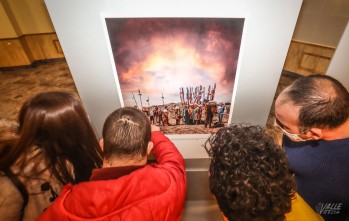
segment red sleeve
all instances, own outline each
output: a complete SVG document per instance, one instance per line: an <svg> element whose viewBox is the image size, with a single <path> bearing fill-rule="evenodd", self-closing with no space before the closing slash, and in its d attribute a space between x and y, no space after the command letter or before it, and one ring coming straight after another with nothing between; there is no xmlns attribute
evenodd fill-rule
<svg viewBox="0 0 349 221"><path fill-rule="evenodd" d="M175 146L167 137L163 135L163 133L159 131L154 131L156 132L152 132L151 139L154 145L153 148L154 155L156 160L157 160L158 165L168 166L180 170L181 174L185 177L185 165L183 157Z"/></svg>

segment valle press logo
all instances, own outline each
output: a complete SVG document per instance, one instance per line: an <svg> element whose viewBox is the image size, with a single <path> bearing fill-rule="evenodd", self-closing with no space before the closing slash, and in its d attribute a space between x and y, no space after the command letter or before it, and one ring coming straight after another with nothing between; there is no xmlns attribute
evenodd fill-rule
<svg viewBox="0 0 349 221"><path fill-rule="evenodd" d="M340 209L341 211L342 205L344 203L318 203L316 207L316 211L317 213L325 215L326 214L340 214Z"/></svg>

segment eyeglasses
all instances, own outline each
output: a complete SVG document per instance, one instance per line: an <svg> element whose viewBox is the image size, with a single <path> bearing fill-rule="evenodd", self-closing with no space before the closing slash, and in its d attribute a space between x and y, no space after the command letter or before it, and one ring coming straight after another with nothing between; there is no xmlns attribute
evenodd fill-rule
<svg viewBox="0 0 349 221"><path fill-rule="evenodd" d="M307 141L298 136L301 134L294 134L290 133L284 129L282 124L276 117L274 121L274 126L278 127L283 133L285 135L293 141L298 142ZM303 131L304 134L307 131Z"/></svg>

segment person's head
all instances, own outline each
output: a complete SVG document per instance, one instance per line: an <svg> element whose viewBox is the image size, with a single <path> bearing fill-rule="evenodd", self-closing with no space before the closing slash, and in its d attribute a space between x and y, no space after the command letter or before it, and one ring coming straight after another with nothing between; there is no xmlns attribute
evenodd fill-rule
<svg viewBox="0 0 349 221"><path fill-rule="evenodd" d="M231 221L275 221L284 220L284 214L291 210L291 201L295 194L294 190L295 186L293 177L290 173L286 157L284 152L276 143L272 137L268 135L260 126L246 125L233 125L221 129L215 134L211 135L209 139L205 142L205 147L211 159L211 163L209 169L209 186L211 191L215 197L220 208L224 215Z"/></svg>
<svg viewBox="0 0 349 221"><path fill-rule="evenodd" d="M19 157L24 155L31 156L28 160L35 160L36 156L33 156L33 148L39 150L40 155L43 154L45 162L48 168L51 169L54 176L63 183L75 183L88 180L94 168L101 166L102 161L101 156L101 152L95 132L83 107L79 99L69 93L61 92L44 92L38 94L24 102L20 110L19 115L18 138L10 150L3 149L1 154L4 158L1 164L1 169L12 166ZM28 162L21 162L24 165ZM73 175L71 171L75 171Z"/></svg>
<svg viewBox="0 0 349 221"><path fill-rule="evenodd" d="M150 122L147 116L137 109L129 107L125 107L116 110L109 115L105 121L103 128L103 143L104 161L110 162L122 160L124 162L142 162L147 159L147 156L150 152L152 148L151 135L151 127Z"/></svg>
<svg viewBox="0 0 349 221"><path fill-rule="evenodd" d="M299 78L283 91L280 93L275 102L275 112L276 122L290 138L296 141L311 139L323 139L323 134L324 130L332 130L337 128L344 124L348 120L349 114L349 94L345 87L337 80L329 76L323 75L312 75L308 76L304 76ZM298 136L293 136L295 134Z"/></svg>

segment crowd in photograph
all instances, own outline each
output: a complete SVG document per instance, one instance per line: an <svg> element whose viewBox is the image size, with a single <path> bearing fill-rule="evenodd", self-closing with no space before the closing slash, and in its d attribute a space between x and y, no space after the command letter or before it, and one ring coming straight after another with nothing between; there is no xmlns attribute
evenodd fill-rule
<svg viewBox="0 0 349 221"><path fill-rule="evenodd" d="M218 103L213 101L204 100L203 105L200 101L196 103L192 103L172 104L159 106L159 105L148 107L142 107L142 112L146 114L149 117L151 124L162 126L177 125L205 125L205 127L222 126L224 125L223 116L228 114L226 103L225 105L223 102Z"/></svg>

